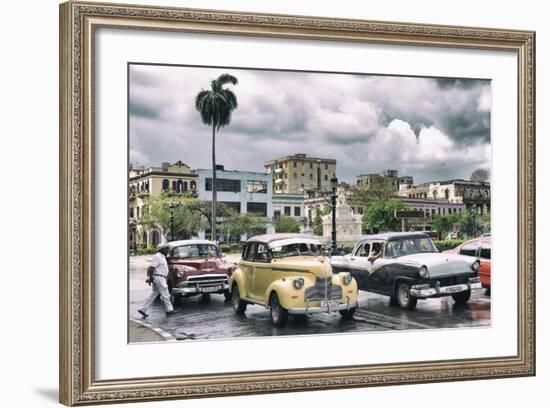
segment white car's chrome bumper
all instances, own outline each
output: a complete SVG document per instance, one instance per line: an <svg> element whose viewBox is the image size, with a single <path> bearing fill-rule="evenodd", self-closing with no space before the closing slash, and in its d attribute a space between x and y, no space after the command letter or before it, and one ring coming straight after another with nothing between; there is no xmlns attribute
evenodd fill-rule
<svg viewBox="0 0 550 408"><path fill-rule="evenodd" d="M482 285L480 281L479 277L469 279L468 283L446 286L440 286L436 283L435 287L430 287L430 284L413 285L410 290L410 294L415 297L420 298L426 298L433 297L446 296L454 294L463 292L469 290L473 290L482 289Z"/></svg>

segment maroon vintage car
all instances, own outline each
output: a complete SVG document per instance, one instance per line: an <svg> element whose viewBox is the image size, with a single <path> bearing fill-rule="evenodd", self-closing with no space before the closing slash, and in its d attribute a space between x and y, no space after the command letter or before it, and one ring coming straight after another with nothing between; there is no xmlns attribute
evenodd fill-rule
<svg viewBox="0 0 550 408"><path fill-rule="evenodd" d="M229 279L236 266L225 261L221 256L221 251L215 243L205 240L181 240L167 243L163 246L168 248L167 257L169 271L167 282L172 298L172 302L176 305L180 303L182 297L187 297L202 294L210 294L214 293L223 294L227 299L231 299L228 289Z"/></svg>

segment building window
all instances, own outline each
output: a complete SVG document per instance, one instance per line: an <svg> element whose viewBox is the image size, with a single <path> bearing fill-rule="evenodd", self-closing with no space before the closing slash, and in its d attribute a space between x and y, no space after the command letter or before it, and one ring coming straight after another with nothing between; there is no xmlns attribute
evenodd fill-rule
<svg viewBox="0 0 550 408"><path fill-rule="evenodd" d="M293 167L296 168L297 167L297 163L295 160L293 163Z"/></svg>
<svg viewBox="0 0 550 408"><path fill-rule="evenodd" d="M297 173L293 173L294 180L295 179L297 179Z"/></svg>
<svg viewBox="0 0 550 408"><path fill-rule="evenodd" d="M328 181L328 175L325 174L324 179L326 181Z"/></svg>
<svg viewBox="0 0 550 408"><path fill-rule="evenodd" d="M172 189L173 191L177 191L177 183L174 179L172 182Z"/></svg>
<svg viewBox="0 0 550 408"><path fill-rule="evenodd" d="M132 218L134 217L134 208L130 208L129 211L129 217Z"/></svg>
<svg viewBox="0 0 550 408"><path fill-rule="evenodd" d="M196 190L196 183L195 181L191 181L190 184L190 189L192 190Z"/></svg>
<svg viewBox="0 0 550 408"><path fill-rule="evenodd" d="M299 217L301 216L301 208L299 207L294 207L294 216Z"/></svg>
<svg viewBox="0 0 550 408"><path fill-rule="evenodd" d="M313 167L313 163L310 162L309 165L310 169L314 168Z"/></svg>
<svg viewBox="0 0 550 408"><path fill-rule="evenodd" d="M325 166L325 170L328 170L328 163L325 163L324 168Z"/></svg>
<svg viewBox="0 0 550 408"><path fill-rule="evenodd" d="M169 180L167 179L163 179L162 184L162 189L163 191L167 191L169 188Z"/></svg>
<svg viewBox="0 0 550 408"><path fill-rule="evenodd" d="M274 212L274 217L275 219L279 219L281 215L281 213L280 209L275 209Z"/></svg>
<svg viewBox="0 0 550 408"><path fill-rule="evenodd" d="M267 181L255 180L248 180L247 182L246 191L249 193L267 193Z"/></svg>
<svg viewBox="0 0 550 408"><path fill-rule="evenodd" d="M310 174L309 176L310 180L313 180L313 174Z"/></svg>
<svg viewBox="0 0 550 408"><path fill-rule="evenodd" d="M287 206L284 207L284 212L285 216L290 216L291 214L291 207Z"/></svg>
<svg viewBox="0 0 550 408"><path fill-rule="evenodd" d="M267 216L267 203L262 203L248 202L247 205L247 213L251 213L256 215Z"/></svg>
<svg viewBox="0 0 550 408"><path fill-rule="evenodd" d="M184 191L183 186L183 182L182 180L178 180L177 185L177 192L180 193Z"/></svg>
<svg viewBox="0 0 550 408"><path fill-rule="evenodd" d="M216 179L216 191L223 192L234 192L236 193L241 191L241 180L225 179ZM206 178L205 189L207 191L212 191L212 178Z"/></svg>
<svg viewBox="0 0 550 408"><path fill-rule="evenodd" d="M188 190L188 184L187 182L183 182L183 186L182 191L185 192Z"/></svg>

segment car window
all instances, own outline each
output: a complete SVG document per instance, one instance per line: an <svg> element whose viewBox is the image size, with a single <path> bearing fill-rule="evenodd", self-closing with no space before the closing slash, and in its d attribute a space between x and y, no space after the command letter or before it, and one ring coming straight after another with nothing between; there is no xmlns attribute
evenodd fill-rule
<svg viewBox="0 0 550 408"><path fill-rule="evenodd" d="M491 247L490 245L486 243L482 243L480 254L480 257L484 259L491 259Z"/></svg>
<svg viewBox="0 0 550 408"><path fill-rule="evenodd" d="M173 259L181 259L197 257L206 257L219 256L218 248L214 245L210 244L191 244L187 245L179 246L173 249L171 255Z"/></svg>
<svg viewBox="0 0 550 408"><path fill-rule="evenodd" d="M386 245L385 258L392 258L420 253L436 253L438 251L430 238L426 237L417 236L415 237L409 237L398 239L391 239Z"/></svg>
<svg viewBox="0 0 550 408"><path fill-rule="evenodd" d="M480 245L479 241L473 241L463 245L458 252L462 255L473 256L477 256L478 250L480 246Z"/></svg>
<svg viewBox="0 0 550 408"><path fill-rule="evenodd" d="M375 242L371 244L370 256L379 256L383 250L383 243L381 242Z"/></svg>
<svg viewBox="0 0 550 408"><path fill-rule="evenodd" d="M256 256L255 254L254 260L258 262L269 262L268 249L266 245L262 244L258 244L257 247Z"/></svg>
<svg viewBox="0 0 550 408"><path fill-rule="evenodd" d="M368 257L370 252L370 244L368 243L364 243L359 246L355 254L355 256L364 257Z"/></svg>
<svg viewBox="0 0 550 408"><path fill-rule="evenodd" d="M385 255L387 258L393 258L401 255L400 241L396 240L395 240L388 242L386 246Z"/></svg>
<svg viewBox="0 0 550 408"><path fill-rule="evenodd" d="M271 251L273 258L278 258L294 256L318 256L322 254L321 247L322 246L314 244L306 243L293 243L291 244L285 245L271 248Z"/></svg>
<svg viewBox="0 0 550 408"><path fill-rule="evenodd" d="M253 261L255 258L256 254L257 244L255 243L249 244L244 259L247 261Z"/></svg>

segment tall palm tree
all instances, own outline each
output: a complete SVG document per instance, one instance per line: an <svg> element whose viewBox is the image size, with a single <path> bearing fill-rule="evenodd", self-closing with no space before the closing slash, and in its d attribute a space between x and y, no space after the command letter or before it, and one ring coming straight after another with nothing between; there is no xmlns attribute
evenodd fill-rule
<svg viewBox="0 0 550 408"><path fill-rule="evenodd" d="M236 85L238 82L237 78L225 72L216 79L211 81L211 90L206 90L202 89L197 95L195 101L195 107L200 114L203 123L212 127L212 219L211 234L212 240L216 240L216 202L217 198L216 189L216 166L215 141L216 131L230 123L232 112L237 108L238 104L236 95L230 90L223 87L228 84Z"/></svg>

